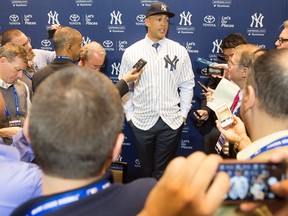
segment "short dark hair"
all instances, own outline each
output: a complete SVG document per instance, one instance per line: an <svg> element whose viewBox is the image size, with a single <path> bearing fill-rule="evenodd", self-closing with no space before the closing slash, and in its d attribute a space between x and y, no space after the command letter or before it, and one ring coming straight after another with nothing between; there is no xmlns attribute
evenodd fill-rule
<svg viewBox="0 0 288 216"><path fill-rule="evenodd" d="M98 176L101 172L107 160L111 159L112 151L118 135L121 131L123 124L124 115L120 96L116 88L110 80L104 75L100 73L93 73L83 67L74 66L58 71L50 76L42 82L33 97L33 104L30 117L29 132L32 146L35 153L36 159L44 173L48 175L57 176L73 179L81 179Z"/></svg>
<svg viewBox="0 0 288 216"><path fill-rule="evenodd" d="M223 49L235 48L239 45L243 44L247 44L247 39L240 33L234 33L229 35L223 39L221 44L220 47L223 51Z"/></svg>
<svg viewBox="0 0 288 216"><path fill-rule="evenodd" d="M273 117L278 118L288 118L288 94L284 92L288 92L288 61L287 63L288 55L288 49L277 49L268 51L258 57L255 61L250 76L255 76L247 80L248 84L251 84L251 80L254 80L254 86L261 105L267 114Z"/></svg>
<svg viewBox="0 0 288 216"><path fill-rule="evenodd" d="M73 28L69 27L61 27L61 28L56 30L54 35L52 39L53 41L54 47L56 52L60 50L64 49L65 45L69 44L73 44L74 43L76 38L78 37L82 37L82 34L77 30Z"/></svg>

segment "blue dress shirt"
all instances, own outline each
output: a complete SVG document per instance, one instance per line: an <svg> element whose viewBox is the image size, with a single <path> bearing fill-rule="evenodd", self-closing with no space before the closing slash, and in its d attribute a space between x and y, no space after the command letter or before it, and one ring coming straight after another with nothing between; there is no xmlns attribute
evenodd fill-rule
<svg viewBox="0 0 288 216"><path fill-rule="evenodd" d="M20 152L16 147L12 146L8 146L4 144L0 143L0 201L0 216L6 216L10 215L13 210L21 204L26 201L30 199L41 195L42 189L42 184L41 173L39 168L36 164L24 162L20 160ZM22 148L23 151L23 145Z"/></svg>

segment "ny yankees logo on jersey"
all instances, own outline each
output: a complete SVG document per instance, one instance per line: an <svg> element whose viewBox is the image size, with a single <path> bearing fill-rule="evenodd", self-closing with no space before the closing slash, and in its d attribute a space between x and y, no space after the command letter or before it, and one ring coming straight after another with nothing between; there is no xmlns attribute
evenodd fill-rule
<svg viewBox="0 0 288 216"><path fill-rule="evenodd" d="M170 71L176 70L176 66L179 60L179 59L175 54L173 61L172 59L172 62L170 58L167 54L164 58L166 65L165 63L165 68L168 68L168 63L170 66Z"/></svg>

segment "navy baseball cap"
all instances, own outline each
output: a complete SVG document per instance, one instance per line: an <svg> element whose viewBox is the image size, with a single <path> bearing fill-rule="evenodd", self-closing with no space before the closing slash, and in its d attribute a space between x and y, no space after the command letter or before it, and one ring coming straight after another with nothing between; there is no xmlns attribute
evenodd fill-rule
<svg viewBox="0 0 288 216"><path fill-rule="evenodd" d="M170 18L175 16L175 14L171 12L170 11L168 7L165 3L161 2L154 2L154 4L153 2L147 10L146 13L146 17L159 14L164 14L168 15L169 19Z"/></svg>

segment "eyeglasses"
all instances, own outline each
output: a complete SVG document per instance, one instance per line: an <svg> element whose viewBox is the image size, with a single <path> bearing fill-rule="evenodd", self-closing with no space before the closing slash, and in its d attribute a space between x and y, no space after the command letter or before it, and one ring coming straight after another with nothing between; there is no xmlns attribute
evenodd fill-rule
<svg viewBox="0 0 288 216"><path fill-rule="evenodd" d="M104 68L105 66L105 64L100 65L94 64L88 60L87 59L88 64L89 64L91 69L94 70L100 70Z"/></svg>
<svg viewBox="0 0 288 216"><path fill-rule="evenodd" d="M283 43L288 41L288 38L278 38L277 41L278 41L281 46Z"/></svg>

